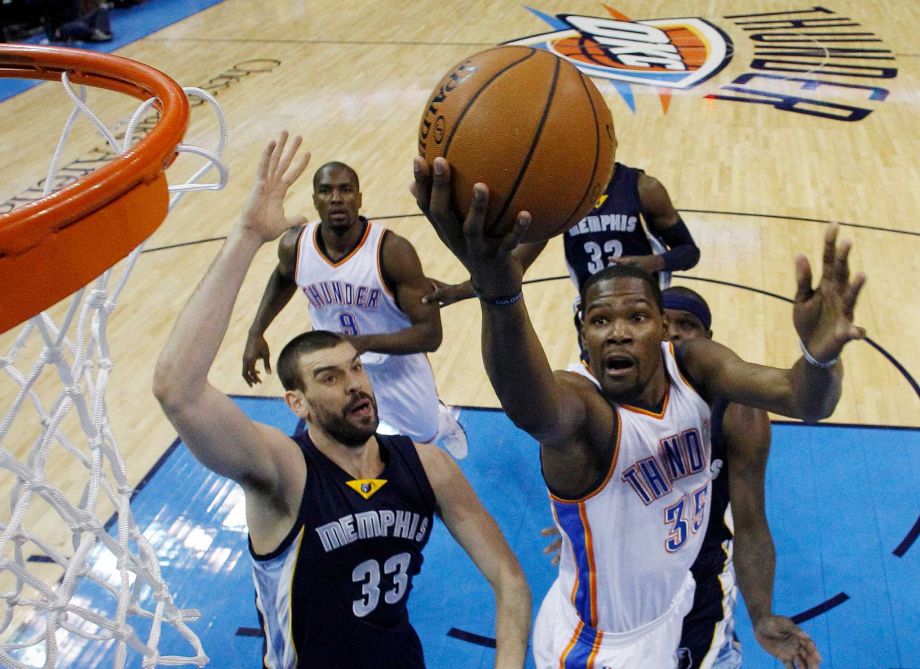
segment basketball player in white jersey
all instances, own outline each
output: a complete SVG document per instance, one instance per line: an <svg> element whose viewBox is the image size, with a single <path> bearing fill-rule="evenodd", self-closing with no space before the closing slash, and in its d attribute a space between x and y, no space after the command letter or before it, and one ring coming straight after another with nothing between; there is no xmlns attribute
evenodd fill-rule
<svg viewBox="0 0 920 669"><path fill-rule="evenodd" d="M270 351L263 332L299 289L308 299L312 329L342 333L362 355L362 361L375 386L381 419L394 431L423 443L438 441L457 459L467 455L467 439L456 413L439 401L433 373L426 354L439 348L442 338L440 315L436 306L422 304L421 298L429 289L415 250L407 240L359 215L362 200L357 173L345 164L334 162L321 166L315 174L313 200L321 221L294 228L280 238L279 263L271 276L249 333L243 357L243 377L250 386L261 381L255 363L260 359L270 373Z"/></svg>
<svg viewBox="0 0 920 669"><path fill-rule="evenodd" d="M469 271L482 307L483 359L493 387L511 421L539 441L542 470L563 544L559 575L543 601L534 631L534 655L538 669L573 668L662 669L675 667L683 617L691 607L695 584L689 569L700 548L709 513L708 500L713 473L710 448L709 402L717 397L812 421L830 416L840 397L842 370L837 357L846 343L865 334L852 323L853 308L865 277L849 282L848 241L837 248L835 225L825 239L823 277L816 291L811 288L811 270L805 257L796 258L798 285L793 317L804 353L790 370L748 364L726 348L706 338L682 342L677 352L666 340L668 327L657 282L640 268L616 265L592 276L583 287L584 319L582 329L591 370L601 387L570 371L553 373L527 313L521 290L522 266L511 253L528 228L530 215L520 212L514 229L502 238L486 236L484 223L489 191L483 183L475 185L472 206L462 223L450 206L450 169L440 157L431 166L417 157L413 193L445 243Z"/></svg>
<svg viewBox="0 0 920 669"><path fill-rule="evenodd" d="M311 332L295 337L283 351L278 364L289 409L309 423L309 432L291 438L275 427L250 420L231 399L208 382L208 375L226 331L238 293L253 259L263 244L275 239L297 219L285 217L282 203L288 189L306 167L309 153L294 161L301 139L285 150L287 132L264 150L256 179L243 214L178 318L157 362L153 392L187 447L208 469L237 481L243 489L260 620L266 636L262 659L265 669L425 669L422 647L409 622L406 606L435 512L489 582L495 598L496 669L523 669L532 612L529 589L520 566L493 519L485 511L456 462L439 448L400 437L376 435L377 417L373 389L353 346L331 332Z"/></svg>
<svg viewBox="0 0 920 669"><path fill-rule="evenodd" d="M764 483L771 436L768 412L717 399L711 404L711 442L713 462L723 462L713 481L709 498L710 518L701 549L691 569L696 585L693 607L684 619L679 652L687 658L689 669L741 669L742 650L734 632L734 608L739 588L744 598L756 638L763 648L787 666L819 667L821 658L813 640L790 619L772 612L775 563L775 550L766 515ZM680 286L662 290L663 307L668 320L670 341L676 345L683 340L712 337L710 309L704 298L693 290ZM586 364L582 361L566 369L582 374L597 383ZM553 564L558 563L562 539L556 539L544 552L554 554ZM560 536L554 525L542 531L545 536Z"/></svg>

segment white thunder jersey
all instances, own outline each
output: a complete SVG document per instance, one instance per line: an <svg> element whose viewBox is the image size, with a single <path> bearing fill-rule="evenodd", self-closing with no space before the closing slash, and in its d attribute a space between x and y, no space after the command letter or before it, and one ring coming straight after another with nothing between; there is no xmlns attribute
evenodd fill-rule
<svg viewBox="0 0 920 669"><path fill-rule="evenodd" d="M661 344L669 383L660 414L625 405L614 405L617 414L618 438L610 469L598 488L579 500L565 500L551 494L552 510L563 539L558 586L585 626L606 632L621 633L636 629L665 614L684 583L690 567L698 553L708 524L710 483L710 407L679 373L671 345Z"/></svg>
<svg viewBox="0 0 920 669"><path fill-rule="evenodd" d="M404 313L397 307L394 296L386 285L379 267L380 247L387 229L367 221L363 237L350 254L334 262L319 250L318 238L320 222L307 224L298 241L295 281L309 300L309 309L313 328L351 335L391 333L410 327L411 323Z"/></svg>
<svg viewBox="0 0 920 669"><path fill-rule="evenodd" d="M381 247L387 229L367 220L363 237L351 253L334 263L322 252L318 244L319 222L308 224L299 237L294 281L308 298L312 327L348 335L383 334L400 331L411 326L411 321L398 307L394 296L384 280L380 268ZM431 442L439 433L439 403L432 370L425 354L391 355L367 352L361 357L374 388L380 418L398 432L421 442Z"/></svg>

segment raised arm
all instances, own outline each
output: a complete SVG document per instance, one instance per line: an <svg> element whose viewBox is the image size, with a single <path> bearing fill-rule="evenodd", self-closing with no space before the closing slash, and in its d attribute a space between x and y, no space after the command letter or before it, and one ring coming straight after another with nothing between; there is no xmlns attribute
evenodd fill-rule
<svg viewBox="0 0 920 669"><path fill-rule="evenodd" d="M417 444L419 455L436 497L440 516L454 538L466 552L489 583L494 593L496 612L496 669L519 669L524 666L529 635L532 611L531 592L518 562L495 521L484 508L456 463L442 450L426 444Z"/></svg>
<svg viewBox="0 0 920 669"><path fill-rule="evenodd" d="M442 240L466 267L480 299L482 310L482 346L484 363L491 383L506 413L513 422L543 444L564 443L584 427L586 412L583 398L566 384L557 382L529 318L521 292L523 267L520 260L512 254L529 225L530 217L525 211L520 214L514 229L501 238L485 235L484 224L489 195L485 185L476 183L472 205L464 223L460 223L450 206L450 169L443 158L436 159L430 169L424 160L417 158L414 164L415 176L413 191L420 207L432 223Z"/></svg>
<svg viewBox="0 0 920 669"><path fill-rule="evenodd" d="M731 507L734 526L734 563L740 591L744 598L758 641L765 650L789 667L793 662L801 669L817 669L821 659L814 642L789 618L772 614L774 580L775 550L765 511L765 476L770 444L770 425L768 416L764 411L732 403L725 411L723 429L726 436Z"/></svg>
<svg viewBox="0 0 920 669"><path fill-rule="evenodd" d="M264 336L265 331L294 295L297 289L294 274L295 270L297 241L304 227L298 226L287 231L280 240L278 250L279 262L269 278L255 317L249 330L243 356L243 377L249 386L260 383L261 379L255 363L261 359L266 373L271 373L270 350Z"/></svg>
<svg viewBox="0 0 920 669"><path fill-rule="evenodd" d="M849 341L862 338L866 332L853 324L853 311L859 293L865 281L865 276L859 273L851 283L848 262L851 245L848 240L836 245L837 225L831 225L825 237L822 278L817 288L813 290L811 269L805 256L796 257L798 286L793 313L794 325L802 343L803 355L790 369L778 369L745 362L725 347L709 340L697 339L681 343L681 352L691 376L698 380L710 397L721 396L733 401L808 421L816 421L830 416L839 401L843 370L838 358L842 349Z"/></svg>
<svg viewBox="0 0 920 669"><path fill-rule="evenodd" d="M408 328L392 333L360 335L348 338L359 352L369 351L390 354L406 354L436 351L442 340L441 320L437 304L423 303L422 298L429 290L429 284L424 275L419 258L413 246L405 239L388 230L382 244L382 271L388 283L394 287L397 304L402 312L407 316L411 324Z"/></svg>
<svg viewBox="0 0 920 669"><path fill-rule="evenodd" d="M238 292L255 253L263 243L276 237L294 222L284 218L282 201L287 188L303 171L309 158L309 153L292 166L291 162L300 143L299 136L288 151L284 151L286 132L278 143L272 142L263 153L257 180L241 219L231 232L217 257L178 318L157 363L154 378L154 392L168 418L194 456L211 470L238 481L247 493L247 510L251 497L270 516L273 508L281 513L296 512L295 496L288 495L292 476L305 475L296 444L278 430L252 421L241 412L234 402L208 382L208 374L225 334Z"/></svg>

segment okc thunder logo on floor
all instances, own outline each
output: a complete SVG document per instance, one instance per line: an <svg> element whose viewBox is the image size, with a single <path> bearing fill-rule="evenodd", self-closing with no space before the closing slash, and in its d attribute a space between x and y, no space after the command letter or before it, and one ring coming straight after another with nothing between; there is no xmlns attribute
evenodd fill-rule
<svg viewBox="0 0 920 669"><path fill-rule="evenodd" d="M531 8L527 9L553 27L554 31L512 41L507 43L545 49L569 61L588 76L610 80L633 110L635 110L630 84L657 87L665 110L671 93L674 89L690 89L718 73L731 59L731 41L720 29L700 18L657 19L633 21L613 8L604 5L610 18L568 14L548 15Z"/></svg>

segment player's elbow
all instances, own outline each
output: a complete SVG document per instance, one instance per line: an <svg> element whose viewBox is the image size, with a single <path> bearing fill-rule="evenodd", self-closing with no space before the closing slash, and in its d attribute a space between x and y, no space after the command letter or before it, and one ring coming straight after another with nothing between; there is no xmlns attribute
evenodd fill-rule
<svg viewBox="0 0 920 669"><path fill-rule="evenodd" d="M165 412L169 414L171 408L174 408L179 402L177 389L175 381L171 379L168 370L168 366L158 363L154 373L152 388L153 394Z"/></svg>
<svg viewBox="0 0 920 669"><path fill-rule="evenodd" d="M169 360L161 356L156 365L154 372L152 387L153 394L167 415L173 414L188 401L188 395L195 391L187 381Z"/></svg>
<svg viewBox="0 0 920 669"><path fill-rule="evenodd" d="M442 343L443 339L443 332L440 323L428 325L424 330L421 345L422 343L422 351L426 353L432 353L438 350Z"/></svg>
<svg viewBox="0 0 920 669"><path fill-rule="evenodd" d="M517 602L529 612L532 605L532 592L519 562L509 550L508 558L503 560L496 576L491 582L497 602Z"/></svg>

